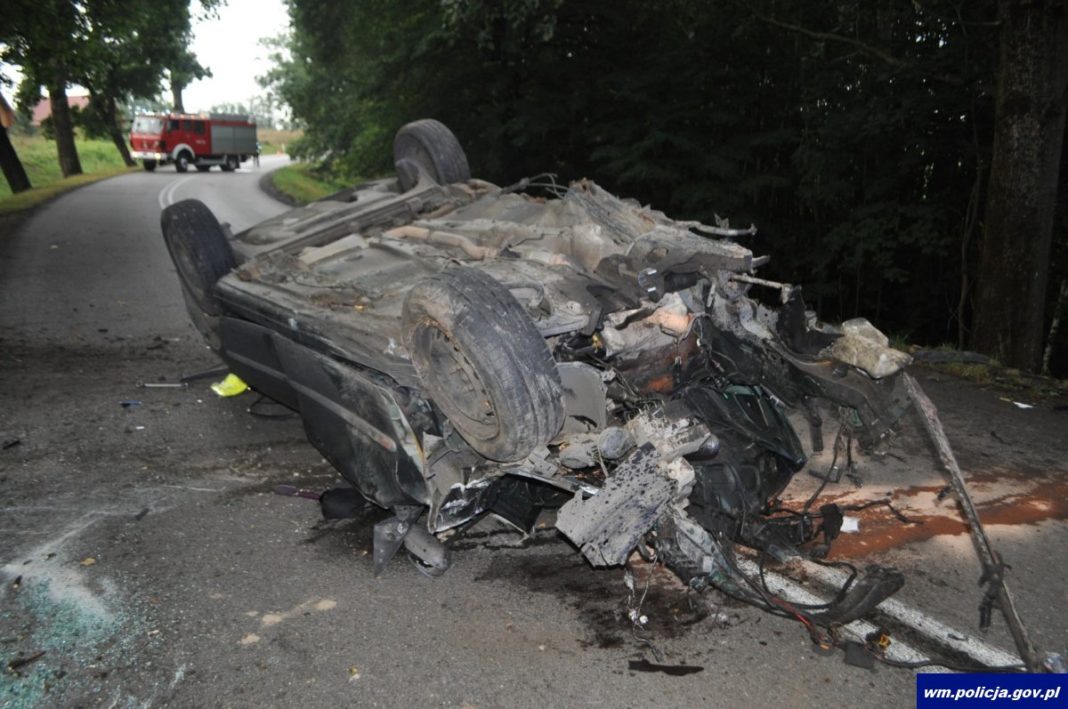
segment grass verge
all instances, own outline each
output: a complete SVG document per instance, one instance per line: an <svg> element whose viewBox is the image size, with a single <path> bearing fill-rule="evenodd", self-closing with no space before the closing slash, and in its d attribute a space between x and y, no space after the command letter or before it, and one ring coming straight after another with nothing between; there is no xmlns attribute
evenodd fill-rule
<svg viewBox="0 0 1068 709"><path fill-rule="evenodd" d="M272 181L275 188L286 195L303 204L317 200L354 184L352 180L342 180L325 173L314 164L306 163L296 163L281 168L272 173Z"/></svg>
<svg viewBox="0 0 1068 709"><path fill-rule="evenodd" d="M64 180L59 167L55 142L38 135L32 136L15 134L9 136L13 146L25 169L33 188L42 188ZM77 138L76 145L83 172L87 175L105 172L112 174L125 168L118 150L111 141ZM0 201L10 197L12 193L6 181L0 179Z"/></svg>
<svg viewBox="0 0 1068 709"><path fill-rule="evenodd" d="M0 180L0 215L9 215L28 210L68 190L102 179L126 172L129 168L125 166L114 144L110 141L79 138L75 141L84 174L64 179L59 167L55 143L39 135L32 136L15 134L9 136L33 187L29 190L16 194L12 193L6 181Z"/></svg>
<svg viewBox="0 0 1068 709"><path fill-rule="evenodd" d="M129 171L139 169L120 166L63 179L13 195L0 197L0 215L8 215L34 208L38 205L58 195L71 189Z"/></svg>

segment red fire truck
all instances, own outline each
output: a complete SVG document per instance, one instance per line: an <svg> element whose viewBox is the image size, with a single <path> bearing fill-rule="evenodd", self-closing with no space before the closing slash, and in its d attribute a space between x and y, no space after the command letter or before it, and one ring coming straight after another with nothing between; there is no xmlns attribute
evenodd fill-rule
<svg viewBox="0 0 1068 709"><path fill-rule="evenodd" d="M173 162L178 172L186 172L192 165L199 171L208 171L215 164L225 171L233 171L245 160L257 154L258 150L255 121L252 116L214 113L210 114L191 114L141 115L134 118L130 138L133 158L142 160L145 170L153 171L157 165Z"/></svg>

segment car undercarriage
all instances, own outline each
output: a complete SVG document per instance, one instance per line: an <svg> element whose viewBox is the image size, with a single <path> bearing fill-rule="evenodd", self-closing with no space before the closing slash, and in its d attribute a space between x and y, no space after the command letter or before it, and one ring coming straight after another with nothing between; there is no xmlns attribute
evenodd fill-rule
<svg viewBox="0 0 1068 709"><path fill-rule="evenodd" d="M788 412L799 414L811 452L833 448L828 480L848 469L855 449L877 452L888 445L895 425L917 401L943 463L953 473L952 451L937 446L942 427L905 368L911 360L865 319L828 326L807 309L798 287L756 276L767 260L740 244L757 230L676 220L635 201L620 199L587 179L563 187L547 174L502 187L471 178L463 152L449 130L434 120L402 127L395 142L396 177L356 186L231 236L200 202L180 202L163 212L163 229L193 322L230 369L257 391L301 413L309 440L362 497L393 513L375 527L373 563L378 574L403 547L430 576L447 570L450 540L489 514L527 534L547 518L595 567L625 566L635 554L668 567L691 589L710 587L803 623L818 644L837 645L835 629L863 617L902 587L905 578L894 570L876 565L851 574L832 601L813 608L789 603L767 588L762 565L802 557L821 563L843 524L843 511L835 505L784 506L779 497L810 459ZM1000 575L987 581L990 600L1018 625ZM1041 662L1025 641L1020 652L1029 669ZM747 570L753 553L760 559L760 575ZM983 568L999 566L992 550Z"/></svg>

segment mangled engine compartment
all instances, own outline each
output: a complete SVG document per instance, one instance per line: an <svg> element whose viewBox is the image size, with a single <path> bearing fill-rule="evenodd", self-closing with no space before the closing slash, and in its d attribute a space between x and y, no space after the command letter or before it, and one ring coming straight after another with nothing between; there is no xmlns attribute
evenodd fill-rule
<svg viewBox="0 0 1068 709"><path fill-rule="evenodd" d="M477 365L429 359L419 367L420 338L409 336L407 346L432 401L446 413L442 427L414 432L426 454L429 532L440 535L491 512L529 534L543 509L558 508L555 525L595 567L622 565L635 550L662 560L694 589L713 584L743 597L751 595L732 560L735 542L785 560L821 536L827 541L837 534L832 514L781 512L776 499L808 459L786 409L804 412L813 449L824 449L824 429L819 402L840 414L833 430L836 449L878 447L908 405L900 374L909 356L888 347L886 338L864 320L850 321L840 329L818 324L795 287L756 278L754 269L764 262L734 240L756 232L670 221L662 214L608 194L592 183L581 181L552 201L518 194L487 196L438 217L383 231L384 238L440 244L463 264L445 266L446 280L476 269L504 286L529 317L552 356L558 381L547 385L550 430L501 452L483 441L463 410L441 403L459 397L433 378L432 365L478 381ZM878 586L854 612L861 614L900 587L900 575L881 574ZM418 287L408 294L408 326L419 328L409 312ZM751 297L753 288L767 293L770 306ZM443 327L445 338L462 337L451 324ZM498 325L484 312L486 331ZM516 324L507 337L523 339Z"/></svg>

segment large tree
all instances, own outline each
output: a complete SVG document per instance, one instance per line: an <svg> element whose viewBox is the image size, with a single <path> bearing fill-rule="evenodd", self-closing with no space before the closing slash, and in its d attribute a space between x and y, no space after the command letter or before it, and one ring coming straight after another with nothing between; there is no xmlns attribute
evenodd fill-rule
<svg viewBox="0 0 1068 709"><path fill-rule="evenodd" d="M1041 366L1050 256L1068 97L1068 8L1063 0L1000 0L1000 60L994 138L977 293L975 343L977 349L994 356L1005 364L1036 372Z"/></svg>
<svg viewBox="0 0 1068 709"><path fill-rule="evenodd" d="M20 67L24 73L19 93L20 100L32 99L34 103L39 95L39 87L43 85L48 89L59 164L64 177L80 174L82 170L74 140L74 125L65 90L71 81L72 66L77 66L79 43L85 31L85 15L69 0L11 0L6 10L0 36L5 46L0 55L0 60Z"/></svg>
<svg viewBox="0 0 1068 709"><path fill-rule="evenodd" d="M94 134L110 137L127 165L135 165L127 146L120 106L133 98L149 98L158 95L165 68L187 53L184 34L160 37L157 28L178 18L188 27L189 0L86 0L87 32L82 47L75 80L90 91L90 101L84 121Z"/></svg>
<svg viewBox="0 0 1068 709"><path fill-rule="evenodd" d="M185 88L194 81L212 76L210 69L201 65L193 53L184 50L176 56L169 66L169 80L172 98L172 109L176 112L181 113L185 112L183 93Z"/></svg>

